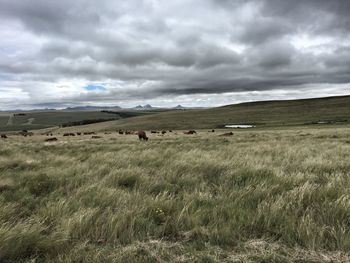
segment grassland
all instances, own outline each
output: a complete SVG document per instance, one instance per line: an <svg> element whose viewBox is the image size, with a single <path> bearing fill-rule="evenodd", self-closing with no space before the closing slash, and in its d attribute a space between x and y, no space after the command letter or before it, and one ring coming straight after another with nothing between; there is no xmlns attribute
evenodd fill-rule
<svg viewBox="0 0 350 263"><path fill-rule="evenodd" d="M282 101L269 101L245 103L207 109L166 110L138 111L131 111L121 110L115 114L97 111L73 111L29 112L24 116L15 116L10 119L13 113L0 113L0 131L16 131L24 129L31 130L49 128L53 128L65 123L87 120L102 119L110 121L88 125L81 127L82 130L97 131L114 131L117 129L137 130L142 129L215 129L230 124L253 124L260 128L266 128L286 126L297 126L309 124L313 122L324 121L336 122L340 124L350 124L350 96L342 96L340 97L318 98L314 99ZM66 130L75 130L78 128L74 127Z"/></svg>
<svg viewBox="0 0 350 263"><path fill-rule="evenodd" d="M0 113L0 131L16 131L24 129L29 130L49 128L54 126L58 126L63 124L85 120L95 120L99 119L106 120L113 120L143 115L151 114L153 112L122 111L118 114L112 114L104 112L98 111L35 111L33 112L26 112L24 116L14 116L14 113L11 112L7 113ZM7 121L12 118L10 123Z"/></svg>
<svg viewBox="0 0 350 263"><path fill-rule="evenodd" d="M180 132L168 133L164 136L151 134L149 142L139 142L135 135L99 134L103 138L94 140L89 136L78 136L70 138L55 134L59 140L51 143L44 142L45 136L21 137L12 135L7 139L0 140L0 262L350 262L350 127L330 129L298 128L288 130L236 131L232 137L219 137L220 132L210 133L204 130L193 136L185 136Z"/></svg>
<svg viewBox="0 0 350 263"><path fill-rule="evenodd" d="M133 130L144 129L214 129L229 124L255 124L259 127L269 127L292 126L302 125L310 122L325 121L335 121L340 120L350 124L350 96L340 97L320 98L303 100L275 101L255 102L238 104L208 109L175 111L166 112L158 114L118 120L89 126L91 127L85 127L92 130L98 130L129 129Z"/></svg>

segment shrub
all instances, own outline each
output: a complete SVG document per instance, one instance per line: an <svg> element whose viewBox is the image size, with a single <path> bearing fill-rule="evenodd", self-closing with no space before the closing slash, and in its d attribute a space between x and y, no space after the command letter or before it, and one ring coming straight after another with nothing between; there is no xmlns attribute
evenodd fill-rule
<svg viewBox="0 0 350 263"><path fill-rule="evenodd" d="M131 189L135 187L136 185L140 180L140 178L138 176L134 175L126 175L128 176L124 176L118 179L118 186L126 188L130 188Z"/></svg>
<svg viewBox="0 0 350 263"><path fill-rule="evenodd" d="M55 187L55 181L47 175L45 174L39 174L32 176L28 176L24 181L25 186L29 189L30 193L36 196L40 196L49 194Z"/></svg>

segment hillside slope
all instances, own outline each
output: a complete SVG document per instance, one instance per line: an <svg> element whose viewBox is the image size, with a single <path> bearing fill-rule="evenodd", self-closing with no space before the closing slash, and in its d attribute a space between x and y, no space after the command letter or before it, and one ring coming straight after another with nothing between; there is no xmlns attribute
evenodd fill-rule
<svg viewBox="0 0 350 263"><path fill-rule="evenodd" d="M346 120L346 123L350 123L350 96L342 96L340 97L333 97L299 100L277 101L266 101L245 103L225 106L216 108L196 110L173 111L121 120L89 125L85 126L84 129L97 130L129 129L133 130L142 129L148 130L153 129L206 129L222 127L229 124L248 124L250 123L266 127L271 126L294 125L300 125L311 122L326 121Z"/></svg>
<svg viewBox="0 0 350 263"><path fill-rule="evenodd" d="M61 110L55 111L36 111L22 112L19 114L15 112L0 112L0 131L16 131L25 129L30 130L50 128L54 126L63 125L61 126L79 125L84 122L93 122L122 119L123 118L127 118L149 114L154 114L154 112L144 111L140 112L136 111L85 111L77 110L73 111Z"/></svg>

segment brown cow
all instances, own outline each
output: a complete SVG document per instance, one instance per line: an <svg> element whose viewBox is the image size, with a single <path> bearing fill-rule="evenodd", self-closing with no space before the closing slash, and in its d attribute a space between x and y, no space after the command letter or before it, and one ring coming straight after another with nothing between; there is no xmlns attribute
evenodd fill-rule
<svg viewBox="0 0 350 263"><path fill-rule="evenodd" d="M165 130L161 130L163 131L161 132L163 135L167 133L166 132Z"/></svg>
<svg viewBox="0 0 350 263"><path fill-rule="evenodd" d="M88 135L97 134L95 132L84 132L83 135Z"/></svg>
<svg viewBox="0 0 350 263"><path fill-rule="evenodd" d="M186 132L183 133L189 135L196 134L196 131L194 130L190 130Z"/></svg>
<svg viewBox="0 0 350 263"><path fill-rule="evenodd" d="M48 138L44 140L47 142L55 141L59 140L55 137L51 138Z"/></svg>
<svg viewBox="0 0 350 263"><path fill-rule="evenodd" d="M5 134L1 134L1 138L2 138L6 139L7 137L7 135Z"/></svg>
<svg viewBox="0 0 350 263"><path fill-rule="evenodd" d="M233 134L233 132L228 132L230 133L225 133L218 136L232 136Z"/></svg>
<svg viewBox="0 0 350 263"><path fill-rule="evenodd" d="M21 130L23 131L19 132L19 135L21 135L25 137L30 136L34 135L33 134L32 132L28 132L27 130Z"/></svg>
<svg viewBox="0 0 350 263"><path fill-rule="evenodd" d="M139 140L143 140L148 141L148 137L146 136L146 132L144 131L138 131L137 134L139 138Z"/></svg>

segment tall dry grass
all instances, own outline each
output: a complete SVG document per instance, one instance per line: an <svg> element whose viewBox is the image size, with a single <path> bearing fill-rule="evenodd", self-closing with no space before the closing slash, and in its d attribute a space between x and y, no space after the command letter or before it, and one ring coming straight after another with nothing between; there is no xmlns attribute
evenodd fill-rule
<svg viewBox="0 0 350 263"><path fill-rule="evenodd" d="M134 136L106 135L102 139L92 140L88 137L70 138L59 137L58 143L45 143L43 135L24 139L14 136L0 142L0 262L226 262L350 262L350 130L346 128L318 130L313 129L255 132L251 131L237 132L231 137L220 137L215 133L202 132L194 136L168 134L162 137L153 135L148 142L139 142Z"/></svg>

